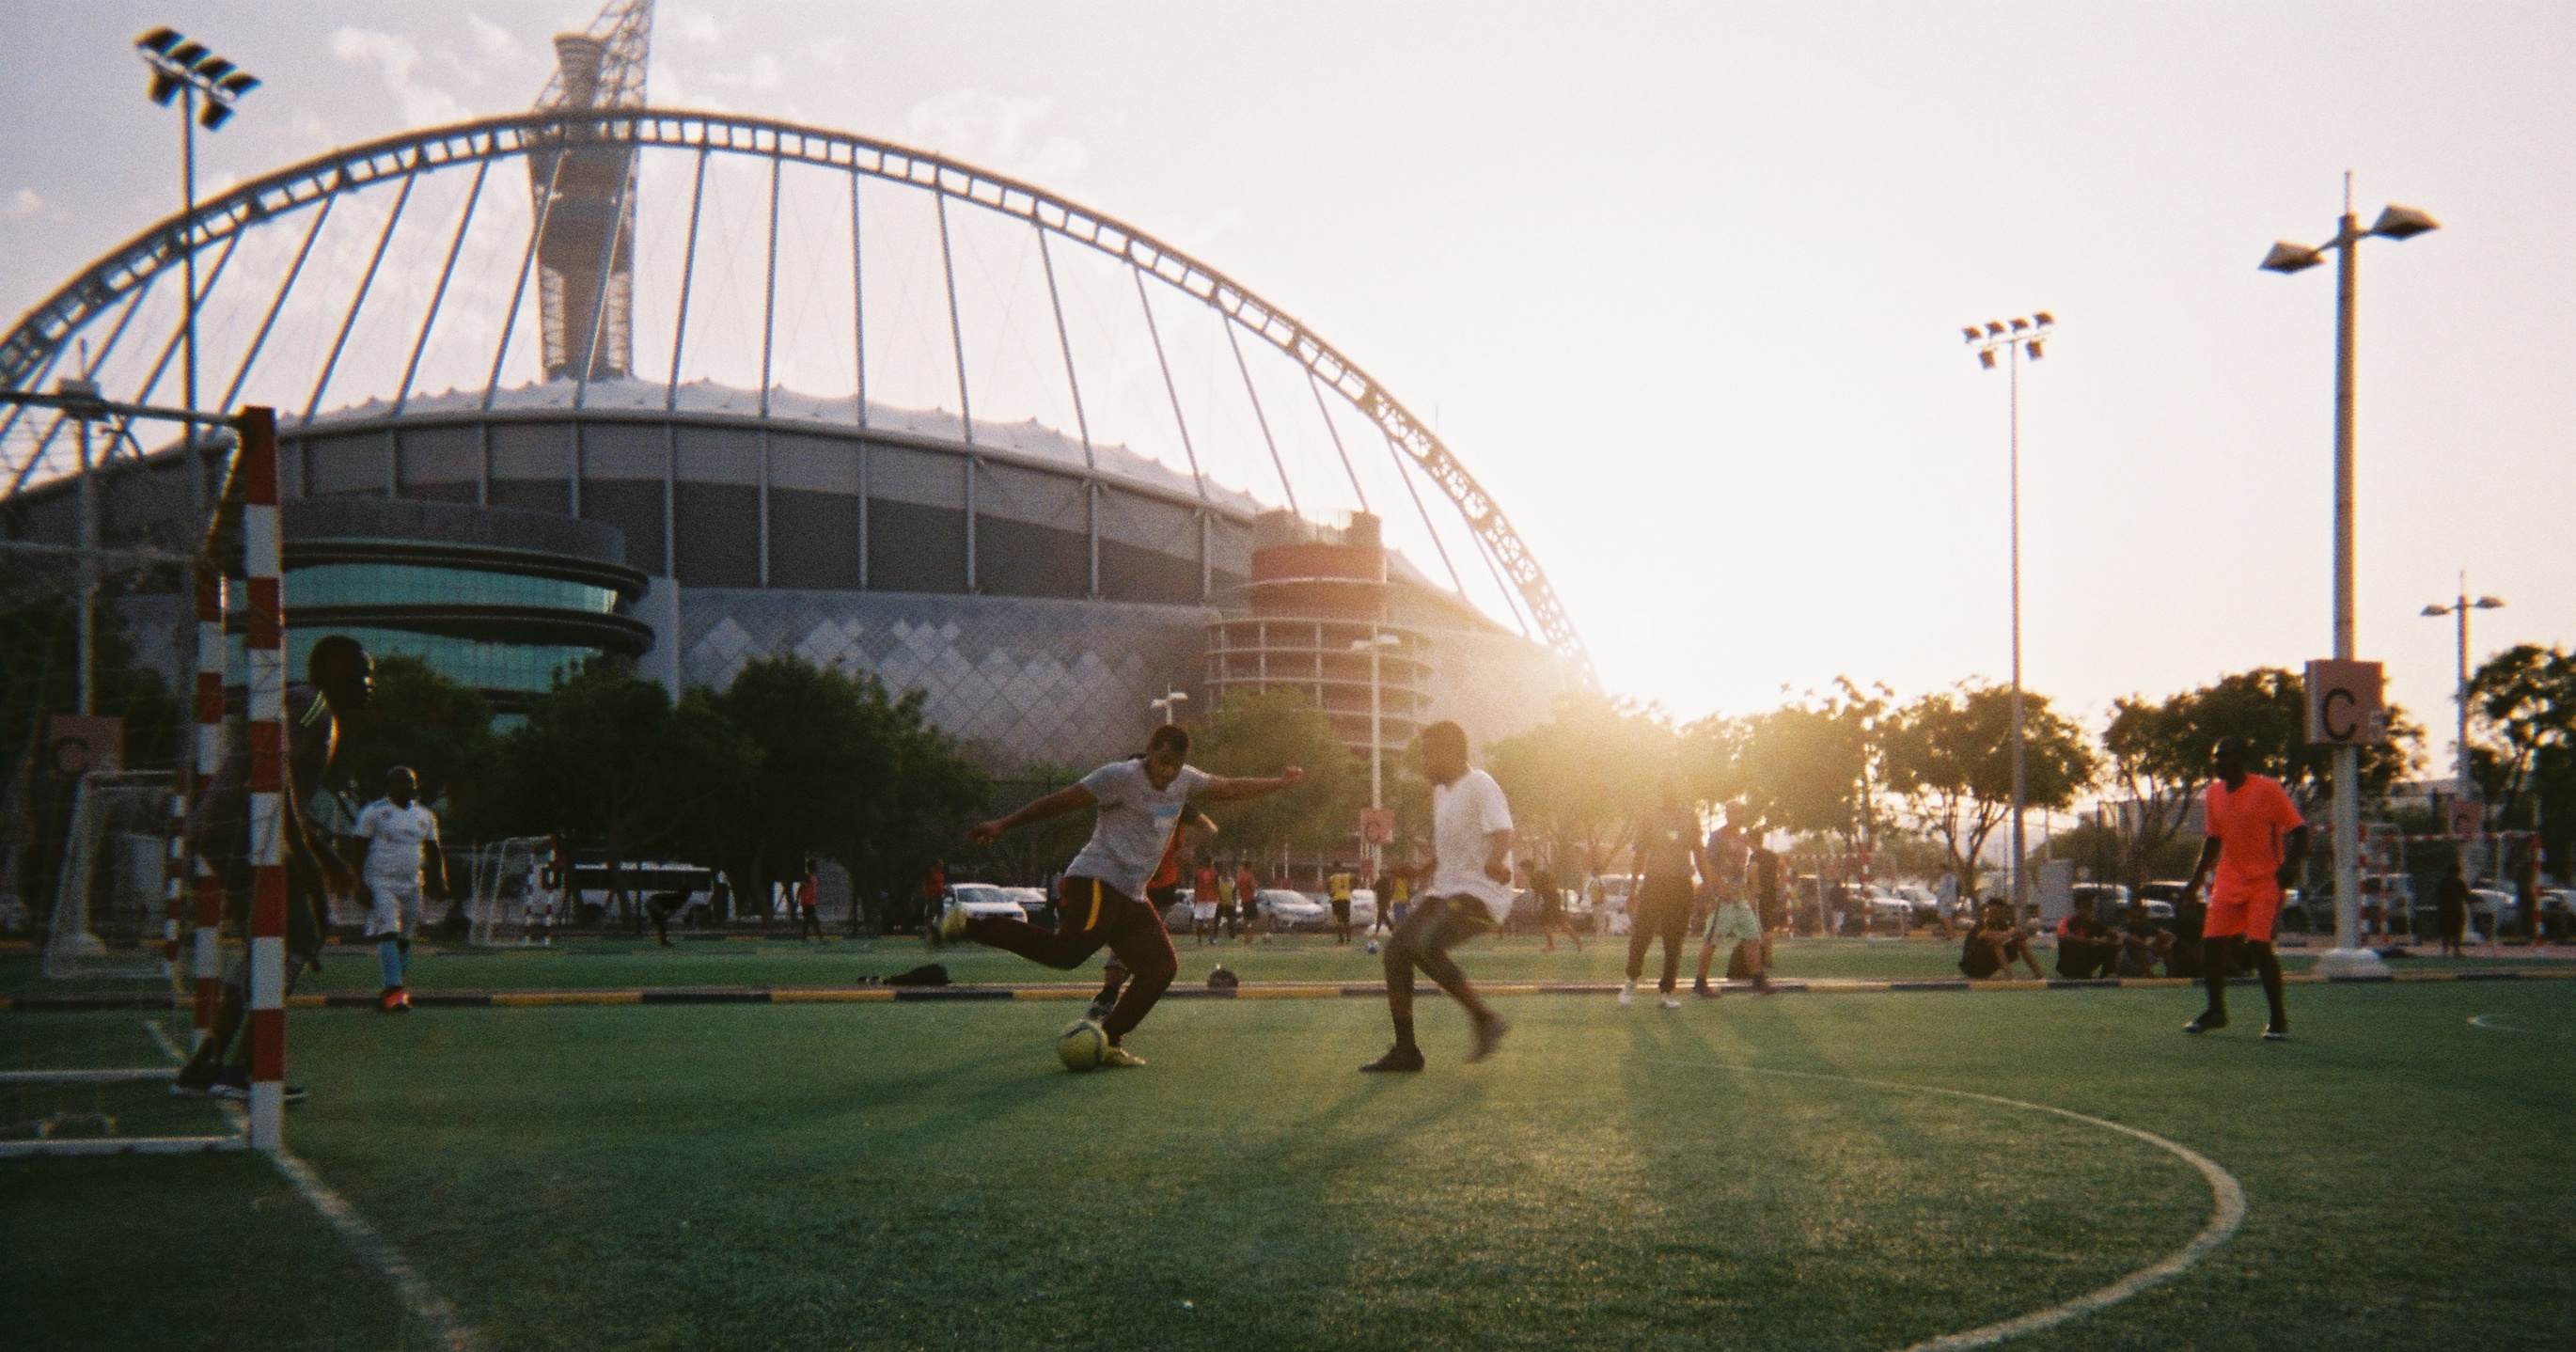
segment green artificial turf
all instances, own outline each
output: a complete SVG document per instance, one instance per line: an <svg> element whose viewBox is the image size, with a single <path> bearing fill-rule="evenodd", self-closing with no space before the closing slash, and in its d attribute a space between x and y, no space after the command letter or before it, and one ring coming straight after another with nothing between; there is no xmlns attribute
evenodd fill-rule
<svg viewBox="0 0 2576 1352"><path fill-rule="evenodd" d="M1953 1088L2060 1106L2164 1134L2233 1170L2251 1201L2243 1231L2179 1280L2012 1345L2051 1348L2355 1346L2566 1347L2575 1328L2576 982L2293 987L2298 1041L2259 1044L2260 995L2240 989L2234 1030L2195 1040L2176 1031L2199 1003L2187 989L1731 998L1670 1012L1593 997L1516 997L1501 1005L1516 1029L1493 1062L1463 1067L1464 1020L1446 1000L1421 1007L1429 1073L1385 1080L1352 1071L1387 1040L1383 1005L1362 999L1166 1003L1130 1042L1150 1068L1072 1076L1049 1047L1071 1007L1021 1003L426 1010L406 1018L317 1010L292 1019L294 1071L316 1094L290 1116L290 1144L500 1348L1888 1347L2011 1317L2100 1287L2183 1246L2208 1218L2211 1194L2198 1172L2143 1142L2057 1116L1901 1089L1748 1073L1748 1067ZM0 1302L60 1347L426 1345L254 1159L0 1163L7 1253L44 1255L0 1266ZM42 1061L45 1040L110 1041L111 1015L10 1015L13 1060ZM239 1265L204 1265L203 1236L241 1233ZM1470 969L1499 975L1510 953L1470 956Z"/></svg>

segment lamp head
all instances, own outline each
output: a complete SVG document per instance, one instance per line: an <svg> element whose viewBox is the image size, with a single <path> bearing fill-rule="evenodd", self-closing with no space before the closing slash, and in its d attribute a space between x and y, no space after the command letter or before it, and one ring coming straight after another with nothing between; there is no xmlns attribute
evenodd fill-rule
<svg viewBox="0 0 2576 1352"><path fill-rule="evenodd" d="M2371 228L2370 233L2395 240L2403 240L2441 228L2437 221L2421 210L2391 203L2384 209Z"/></svg>
<svg viewBox="0 0 2576 1352"><path fill-rule="evenodd" d="M2055 323L2052 313L2045 311L2038 311L2033 314L2032 318L2039 327L2044 328L2051 327Z"/></svg>
<svg viewBox="0 0 2576 1352"><path fill-rule="evenodd" d="M2501 599L2490 596L2485 596L2477 599L2474 603L2474 608L2481 609L2493 609L2504 608L2505 604Z"/></svg>
<svg viewBox="0 0 2576 1352"><path fill-rule="evenodd" d="M2259 266L2263 270L2286 274L2292 274L2320 264L2323 260L2322 254L2314 248L2285 241L2275 243Z"/></svg>
<svg viewBox="0 0 2576 1352"><path fill-rule="evenodd" d="M1963 326L1963 334L1965 341L1972 343L1976 342L1982 336L1979 327L1973 325Z"/></svg>
<svg viewBox="0 0 2576 1352"><path fill-rule="evenodd" d="M1979 350L1978 356L1982 368L1990 370L1996 366L1996 360L1992 348Z"/></svg>
<svg viewBox="0 0 2576 1352"><path fill-rule="evenodd" d="M2044 341L2035 337L2025 342L2024 349L2027 356L2030 360L2037 361L2044 357Z"/></svg>
<svg viewBox="0 0 2576 1352"><path fill-rule="evenodd" d="M2440 605L2427 604L2420 612L2421 617L2445 617L2452 613L2451 607Z"/></svg>

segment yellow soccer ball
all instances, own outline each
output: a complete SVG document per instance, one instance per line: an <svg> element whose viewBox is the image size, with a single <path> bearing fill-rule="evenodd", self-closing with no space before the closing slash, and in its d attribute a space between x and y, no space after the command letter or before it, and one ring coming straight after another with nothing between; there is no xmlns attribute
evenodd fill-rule
<svg viewBox="0 0 2576 1352"><path fill-rule="evenodd" d="M1057 1049L1060 1058L1067 1069L1077 1072L1093 1070L1102 1064L1110 1045L1107 1035L1098 1023L1084 1018L1069 1026L1058 1036Z"/></svg>

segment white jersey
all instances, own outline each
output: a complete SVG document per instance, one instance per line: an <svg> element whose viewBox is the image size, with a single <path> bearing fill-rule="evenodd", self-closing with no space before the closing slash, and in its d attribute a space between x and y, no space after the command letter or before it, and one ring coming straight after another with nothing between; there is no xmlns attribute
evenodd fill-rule
<svg viewBox="0 0 2576 1352"><path fill-rule="evenodd" d="M1423 894L1442 897L1470 896L1481 902L1498 925L1505 921L1514 904L1514 892L1508 883L1494 881L1485 871L1492 833L1512 829L1513 824L1506 798L1498 783L1485 771L1470 768L1457 781L1432 787L1437 872ZM1504 862L1507 870L1512 866L1508 854Z"/></svg>
<svg viewBox="0 0 2576 1352"><path fill-rule="evenodd" d="M1185 764L1170 783L1161 789L1153 787L1144 761L1130 759L1105 764L1079 782L1097 803L1097 816L1091 838L1064 871L1070 875L1098 879L1132 898L1142 898L1190 796L1209 782L1208 774Z"/></svg>
<svg viewBox="0 0 2576 1352"><path fill-rule="evenodd" d="M363 872L368 883L396 887L418 887L421 883L425 846L439 842L436 816L417 801L400 807L385 799L379 799L361 811L352 835L370 842Z"/></svg>

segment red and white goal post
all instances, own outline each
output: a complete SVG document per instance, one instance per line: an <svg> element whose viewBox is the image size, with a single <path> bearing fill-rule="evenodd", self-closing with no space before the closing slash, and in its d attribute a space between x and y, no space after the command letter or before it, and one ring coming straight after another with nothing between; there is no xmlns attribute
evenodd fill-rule
<svg viewBox="0 0 2576 1352"><path fill-rule="evenodd" d="M282 1148L285 1047L287 734L279 458L274 410L253 406L225 416L105 401L68 387L58 395L0 394L9 404L52 409L82 424L84 480L114 469L115 443L95 466L88 453L90 424L114 421L137 461L144 455L123 429L134 422L178 423L200 450L179 452L202 473L199 428L228 426L234 434L187 551L136 544L100 546L93 488L80 484L81 542L74 548L0 540L7 557L70 556L79 567L84 671L100 561L179 576L193 612L181 651L194 650L176 771L83 773L73 788L42 961L26 993L10 1000L27 1051L0 1075L12 1098L1 1099L0 1156L173 1153ZM214 781L226 755L228 720L246 753L248 907L246 1025L250 1079L245 1110L217 1117L166 1104L173 1065L133 1066L134 1038L49 1036L44 1021L155 1009L192 1011L192 1048L211 1036L222 998L224 887L213 866L196 855L186 827L201 788ZM98 898L141 890L130 867L97 867L120 806L164 784L159 877L149 880L161 919L138 944L127 925L102 939ZM80 980L148 972L154 985L103 995L81 988ZM111 1093L159 1095L159 1100L103 1098ZM118 1130L140 1118L141 1131Z"/></svg>

